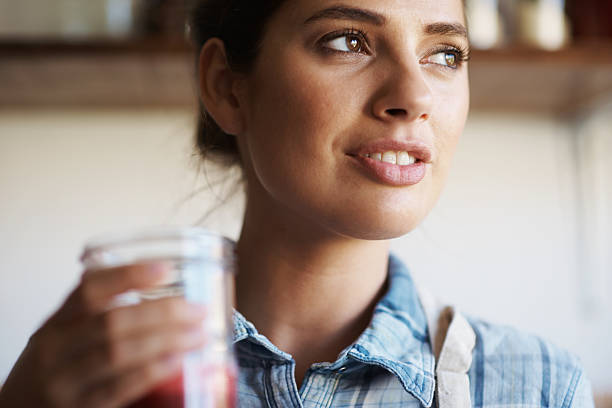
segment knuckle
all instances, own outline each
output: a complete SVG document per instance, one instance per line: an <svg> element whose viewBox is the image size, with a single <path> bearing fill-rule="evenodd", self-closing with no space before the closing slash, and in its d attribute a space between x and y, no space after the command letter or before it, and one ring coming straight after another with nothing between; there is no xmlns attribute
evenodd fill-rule
<svg viewBox="0 0 612 408"><path fill-rule="evenodd" d="M124 268L124 273L121 275L124 277L125 281L130 287L134 287L139 286L142 282L143 278L143 274L142 272L146 265L139 264L135 264Z"/></svg>
<svg viewBox="0 0 612 408"><path fill-rule="evenodd" d="M111 340L115 338L118 333L120 325L120 312L118 309L114 309L108 311L102 315L101 320L103 332L106 339Z"/></svg>
<svg viewBox="0 0 612 408"><path fill-rule="evenodd" d="M185 339L184 341L184 336L178 335L174 335L176 336L169 336L164 342L169 350L175 351L180 350L184 347Z"/></svg>
<svg viewBox="0 0 612 408"><path fill-rule="evenodd" d="M150 363L143 367L142 370L141 374L144 381L148 383L155 382L159 376L160 375L159 371L160 371L158 366L154 363Z"/></svg>
<svg viewBox="0 0 612 408"><path fill-rule="evenodd" d="M77 290L77 297L78 301L85 311L90 312L95 311L95 293L96 289L94 284L88 280L84 280L81 284Z"/></svg>
<svg viewBox="0 0 612 408"><path fill-rule="evenodd" d="M121 344L113 341L111 341L106 344L105 351L106 359L108 364L113 368L120 367L123 361L125 353L124 354L123 348Z"/></svg>
<svg viewBox="0 0 612 408"><path fill-rule="evenodd" d="M81 406L88 407L94 407L111 406L112 402L116 400L119 386L117 379L113 378L108 380L94 390L87 393L83 395L83 401L81 402Z"/></svg>
<svg viewBox="0 0 612 408"><path fill-rule="evenodd" d="M48 368L53 366L59 351L61 343L61 336L55 331L48 328L46 330L39 332L32 337L31 343L40 363L43 368Z"/></svg>
<svg viewBox="0 0 612 408"><path fill-rule="evenodd" d="M76 369L79 372L85 372L90 374L95 372L99 372L105 369L108 362L108 354L105 347L101 348L97 348L90 351L79 363Z"/></svg>
<svg viewBox="0 0 612 408"><path fill-rule="evenodd" d="M172 298L168 300L167 308L165 308L166 312L166 317L170 320L178 320L185 315L186 310L185 306L185 302L180 298Z"/></svg>
<svg viewBox="0 0 612 408"><path fill-rule="evenodd" d="M104 392L102 395L108 396L107 401L109 404L120 399L121 383L119 379L115 378L107 383L104 388ZM104 398L101 400L104 401Z"/></svg>
<svg viewBox="0 0 612 408"><path fill-rule="evenodd" d="M49 402L53 406L62 407L71 406L69 394L69 385L63 379L63 377L51 377L47 383L43 387L43 392L45 400Z"/></svg>

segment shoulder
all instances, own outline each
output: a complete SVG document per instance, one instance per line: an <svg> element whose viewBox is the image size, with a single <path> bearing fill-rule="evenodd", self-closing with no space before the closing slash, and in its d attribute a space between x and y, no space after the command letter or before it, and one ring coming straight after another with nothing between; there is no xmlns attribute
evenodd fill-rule
<svg viewBox="0 0 612 408"><path fill-rule="evenodd" d="M492 324L473 317L466 317L476 335L476 343L473 354L473 359L469 374L473 406L480 407L503 405L538 407L593 407L590 385L579 360L575 355L537 336L506 326Z"/></svg>

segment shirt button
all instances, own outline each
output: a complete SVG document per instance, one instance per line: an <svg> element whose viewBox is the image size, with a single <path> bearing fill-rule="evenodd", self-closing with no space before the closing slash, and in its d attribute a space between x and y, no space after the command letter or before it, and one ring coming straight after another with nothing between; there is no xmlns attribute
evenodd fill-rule
<svg viewBox="0 0 612 408"><path fill-rule="evenodd" d="M342 372L346 370L346 368L347 367L343 366L339 368L339 372Z"/></svg>

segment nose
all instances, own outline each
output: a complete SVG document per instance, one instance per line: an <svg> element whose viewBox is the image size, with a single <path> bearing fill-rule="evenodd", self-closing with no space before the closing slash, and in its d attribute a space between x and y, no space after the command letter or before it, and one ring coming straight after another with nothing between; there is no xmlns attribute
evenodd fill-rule
<svg viewBox="0 0 612 408"><path fill-rule="evenodd" d="M387 75L384 79L374 99L372 106L374 116L385 121L403 121L408 122L421 121L425 121L429 119L433 104L433 95L424 75L420 68L419 64L416 62L412 64L401 64L395 63L392 69L389 69Z"/></svg>

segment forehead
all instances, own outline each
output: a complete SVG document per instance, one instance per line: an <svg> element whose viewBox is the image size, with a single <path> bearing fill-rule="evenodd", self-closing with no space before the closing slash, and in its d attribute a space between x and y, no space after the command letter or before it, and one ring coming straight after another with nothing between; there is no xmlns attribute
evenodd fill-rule
<svg viewBox="0 0 612 408"><path fill-rule="evenodd" d="M454 22L464 24L465 19L464 12L464 0L292 0L285 3L285 9L288 13L293 24L302 23L314 14L325 9L338 7L357 8L373 12L384 17L384 24L404 23L411 21L425 24L437 22Z"/></svg>

